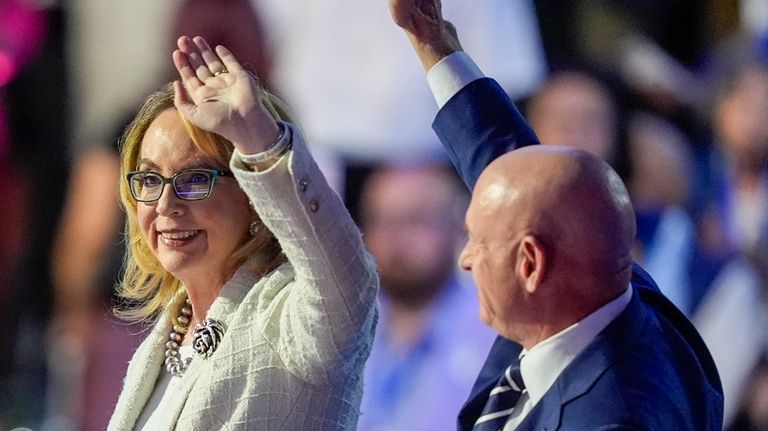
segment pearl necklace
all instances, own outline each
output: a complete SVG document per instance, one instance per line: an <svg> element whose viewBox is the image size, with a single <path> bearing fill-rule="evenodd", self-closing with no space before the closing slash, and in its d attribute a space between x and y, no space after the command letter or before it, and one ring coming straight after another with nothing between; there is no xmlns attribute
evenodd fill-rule
<svg viewBox="0 0 768 431"><path fill-rule="evenodd" d="M191 356L182 360L179 354L179 346L183 339L184 334L188 332L189 325L191 320L192 312L191 303L187 297L184 303L169 335L169 340L166 344L165 359L166 368L168 372L177 377L182 377L192 360Z"/></svg>
<svg viewBox="0 0 768 431"><path fill-rule="evenodd" d="M191 320L192 312L191 303L187 297L184 303L169 335L169 340L166 344L165 359L166 368L168 372L177 377L182 377L192 361L192 357L181 359L179 351L179 346L182 341L184 336L188 331ZM197 324L193 333L193 348L196 354L204 359L211 357L217 348L223 337L224 333L224 326L219 322L211 318L207 318L202 322Z"/></svg>

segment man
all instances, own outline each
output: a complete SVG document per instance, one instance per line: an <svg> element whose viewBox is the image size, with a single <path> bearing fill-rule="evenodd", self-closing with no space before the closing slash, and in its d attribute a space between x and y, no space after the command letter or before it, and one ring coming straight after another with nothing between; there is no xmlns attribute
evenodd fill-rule
<svg viewBox="0 0 768 431"><path fill-rule="evenodd" d="M440 109L433 126L449 152L451 158L470 189L477 184L466 218L470 239L460 259L461 266L474 272L481 304L481 317L500 334L459 417L459 430L568 429L721 430L723 401L719 378L710 354L689 321L660 293L648 275L629 260L628 249L635 236L632 209L623 184L609 167L585 152L559 147L528 147L497 158L509 150L538 143L536 137L498 85L483 75L461 49L453 27L441 18L439 0L389 0L394 21L405 30L425 69Z"/></svg>
<svg viewBox="0 0 768 431"><path fill-rule="evenodd" d="M360 201L361 225L367 247L375 258L381 281L380 318L371 354L367 362L359 431L443 430L452 428L456 418L443 412L459 410L493 341L494 333L477 318L477 300L473 290L460 281L456 275L455 261L461 239L466 236L462 233L463 214L468 202L466 191L450 167L425 163L404 166L382 166L375 169L364 183Z"/></svg>

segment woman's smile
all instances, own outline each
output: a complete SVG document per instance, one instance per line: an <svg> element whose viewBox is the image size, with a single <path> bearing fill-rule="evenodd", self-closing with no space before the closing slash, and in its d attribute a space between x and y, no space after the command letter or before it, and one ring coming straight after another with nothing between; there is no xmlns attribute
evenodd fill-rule
<svg viewBox="0 0 768 431"><path fill-rule="evenodd" d="M158 231L158 240L167 247L181 247L191 242L198 237L202 230L194 230L180 230Z"/></svg>

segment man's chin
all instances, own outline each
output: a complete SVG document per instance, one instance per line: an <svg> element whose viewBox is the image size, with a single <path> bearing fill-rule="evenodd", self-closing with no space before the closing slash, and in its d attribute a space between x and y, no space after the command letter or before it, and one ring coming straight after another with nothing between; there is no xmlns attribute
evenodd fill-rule
<svg viewBox="0 0 768 431"><path fill-rule="evenodd" d="M479 317L482 322L487 326L492 328L492 329L496 330L493 326L493 320L490 316L488 312L481 306L480 305L479 313Z"/></svg>

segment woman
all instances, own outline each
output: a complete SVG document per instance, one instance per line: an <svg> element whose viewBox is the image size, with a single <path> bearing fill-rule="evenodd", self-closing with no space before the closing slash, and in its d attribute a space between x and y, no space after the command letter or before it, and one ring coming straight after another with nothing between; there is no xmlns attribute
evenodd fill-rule
<svg viewBox="0 0 768 431"><path fill-rule="evenodd" d="M372 342L377 314L375 304L378 281L372 260L364 249L359 232L338 197L329 188L307 150L300 132L275 107L276 99L266 94L226 48L211 49L203 38L180 37L173 59L182 81L151 96L125 134L123 142L121 196L128 215L129 252L122 289L128 299L142 303L129 314L139 319L160 315L150 335L134 354L109 430L222 429L338 430L356 428L362 388L362 370Z"/></svg>

